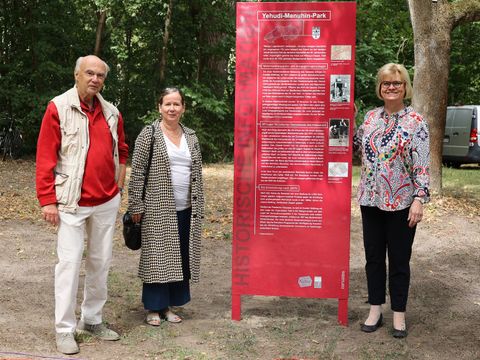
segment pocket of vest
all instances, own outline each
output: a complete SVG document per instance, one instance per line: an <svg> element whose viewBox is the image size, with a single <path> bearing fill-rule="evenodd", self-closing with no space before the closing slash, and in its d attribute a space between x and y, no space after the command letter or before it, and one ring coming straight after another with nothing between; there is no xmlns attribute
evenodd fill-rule
<svg viewBox="0 0 480 360"><path fill-rule="evenodd" d="M55 187L57 202L60 204L66 204L68 199L68 184L67 180L69 179L69 176L65 174L61 173L56 173L55 176Z"/></svg>
<svg viewBox="0 0 480 360"><path fill-rule="evenodd" d="M76 152L79 146L80 138L78 134L79 132L79 128L69 124L69 126L65 126L62 130L61 151L66 154L70 154Z"/></svg>

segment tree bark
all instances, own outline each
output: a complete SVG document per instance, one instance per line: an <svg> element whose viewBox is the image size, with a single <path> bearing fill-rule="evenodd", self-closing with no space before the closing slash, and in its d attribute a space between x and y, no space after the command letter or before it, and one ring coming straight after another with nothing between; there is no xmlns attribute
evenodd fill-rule
<svg viewBox="0 0 480 360"><path fill-rule="evenodd" d="M130 87L131 75L132 49L133 26L129 21L125 28L125 46L127 55L125 61L123 80L124 84L123 89L121 96L120 104L122 104L123 108L123 113L127 113L130 106Z"/></svg>
<svg viewBox="0 0 480 360"><path fill-rule="evenodd" d="M104 10L99 12L99 14L96 32L96 38L94 51L94 55L100 57L101 52L102 48L102 39L106 21L106 11Z"/></svg>
<svg viewBox="0 0 480 360"><path fill-rule="evenodd" d="M227 71L229 54L221 49L222 43L227 35L224 28L212 23L211 17L205 17L202 21L198 34L199 44L199 55L198 64L197 81L210 84L209 87L218 98L222 97L225 89L225 85L228 75ZM228 0L224 0L216 4L221 10L221 16L235 16L235 1ZM192 1L192 15L196 16L202 11L200 1Z"/></svg>
<svg viewBox="0 0 480 360"><path fill-rule="evenodd" d="M473 21L480 15L480 0L459 0L454 3L450 3L446 0L439 0L435 2L424 0L408 0L414 36L415 64L413 107L427 119L430 130L430 142L431 160L430 164L431 184L430 189L432 193L442 195L442 151L445 128L447 102L448 96L448 80L450 67L451 33L454 27L461 23Z"/></svg>
<svg viewBox="0 0 480 360"><path fill-rule="evenodd" d="M167 64L168 48L168 44L170 33L169 34L172 15L173 1L174 0L170 0L166 15L164 28L163 41L160 57L159 74L159 88L159 93L164 85L165 79L165 73Z"/></svg>

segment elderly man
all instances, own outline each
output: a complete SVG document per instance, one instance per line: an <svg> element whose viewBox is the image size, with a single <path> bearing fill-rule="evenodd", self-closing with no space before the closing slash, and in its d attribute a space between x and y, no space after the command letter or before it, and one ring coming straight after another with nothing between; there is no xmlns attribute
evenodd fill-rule
<svg viewBox="0 0 480 360"><path fill-rule="evenodd" d="M55 321L57 350L65 354L79 353L79 349L73 333L86 333L104 340L119 340L119 335L105 326L102 321L102 310L107 298L107 279L112 253L112 243L116 218L125 176L128 150L125 140L122 117L117 108L103 99L100 94L109 70L108 65L98 57L91 55L78 58L74 71L75 87L56 97L48 104L42 123L37 146L36 167L36 180L37 194L44 220L58 227L57 251L58 259L55 269ZM85 266L86 271L83 301L80 320L77 325L75 313L80 267L84 249L85 233L87 246Z"/></svg>

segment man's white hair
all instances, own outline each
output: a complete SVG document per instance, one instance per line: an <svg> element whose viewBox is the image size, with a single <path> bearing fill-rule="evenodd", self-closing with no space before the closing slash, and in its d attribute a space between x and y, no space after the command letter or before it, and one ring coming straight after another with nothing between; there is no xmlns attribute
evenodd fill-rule
<svg viewBox="0 0 480 360"><path fill-rule="evenodd" d="M81 64L85 57L83 56L81 57L79 57L76 61L75 69L74 70L74 74L76 74L79 72ZM103 63L105 67L106 70L105 74L105 78L107 77L108 73L110 70L110 68L106 62L101 59L100 59Z"/></svg>

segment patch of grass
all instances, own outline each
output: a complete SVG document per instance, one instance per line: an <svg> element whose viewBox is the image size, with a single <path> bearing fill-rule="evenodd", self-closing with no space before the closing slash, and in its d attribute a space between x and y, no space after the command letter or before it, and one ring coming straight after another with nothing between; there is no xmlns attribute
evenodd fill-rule
<svg viewBox="0 0 480 360"><path fill-rule="evenodd" d="M256 336L252 330L247 330L243 332L234 336L231 336L228 342L230 346L230 350L236 353L251 353L254 348L257 341Z"/></svg>
<svg viewBox="0 0 480 360"><path fill-rule="evenodd" d="M228 354L228 359L257 359L257 337L252 328L245 328L241 325L229 324L222 334L219 334L218 339L221 346L222 350Z"/></svg>
<svg viewBox="0 0 480 360"><path fill-rule="evenodd" d="M278 358L283 358L330 359L340 359L335 353L339 339L344 329L338 327L334 327L325 334L325 323L319 322L308 323L302 319L298 319L270 325L266 327L264 336L270 338L272 343L277 344L276 350Z"/></svg>
<svg viewBox="0 0 480 360"><path fill-rule="evenodd" d="M74 336L76 341L80 343L91 343L95 341L94 337L90 335L83 333L81 334L77 333L76 332Z"/></svg>
<svg viewBox="0 0 480 360"><path fill-rule="evenodd" d="M135 329L122 338L121 343L128 346L142 347L145 343L143 356L146 358L167 360L171 359L182 360L209 360L209 358L206 354L191 348L186 348L175 344L175 343L171 340L179 335L177 331L167 324L156 327L142 326ZM149 346L147 346L152 343L156 343L154 349Z"/></svg>
<svg viewBox="0 0 480 360"><path fill-rule="evenodd" d="M145 325L141 325L133 328L129 331L123 334L121 342L126 345L139 345L144 342L148 342L149 343L153 342L160 348L164 348L166 351L172 344L172 339L177 338L179 335L178 330L174 328L165 322L161 322L163 323L159 326L154 327Z"/></svg>
<svg viewBox="0 0 480 360"><path fill-rule="evenodd" d="M160 350L157 352L150 355L153 356L159 356L159 359L163 359L168 360L166 359L185 360L211 360L207 355L207 354L192 350L179 347L174 347L164 350Z"/></svg>
<svg viewBox="0 0 480 360"><path fill-rule="evenodd" d="M111 268L109 273L108 282L109 297L122 297L128 303L132 304L139 301L141 290L140 281L135 277L126 277L124 273L120 273Z"/></svg>
<svg viewBox="0 0 480 360"><path fill-rule="evenodd" d="M328 335L326 343L324 344L323 349L319 355L326 356L328 356L324 358L335 359L336 357L334 353L342 330L341 329L337 327L338 328L333 328L331 332Z"/></svg>
<svg viewBox="0 0 480 360"><path fill-rule="evenodd" d="M469 166L457 169L453 168L443 167L442 172L442 176L443 190L445 195L451 195L456 196L461 195L466 197L480 199L480 166Z"/></svg>
<svg viewBox="0 0 480 360"><path fill-rule="evenodd" d="M129 331L129 327L134 323L143 321L143 307L141 303L141 282L137 277L126 274L125 269L119 269L118 272L114 266L110 270L108 280L108 296L107 305L105 309L106 318L112 321L115 325L114 329L123 334Z"/></svg>
<svg viewBox="0 0 480 360"><path fill-rule="evenodd" d="M405 359L405 360L414 358L410 352L405 342L399 342L393 346L393 349L384 347L382 343L380 346L374 343L370 346L366 345L359 349L359 359L364 360L401 360Z"/></svg>

